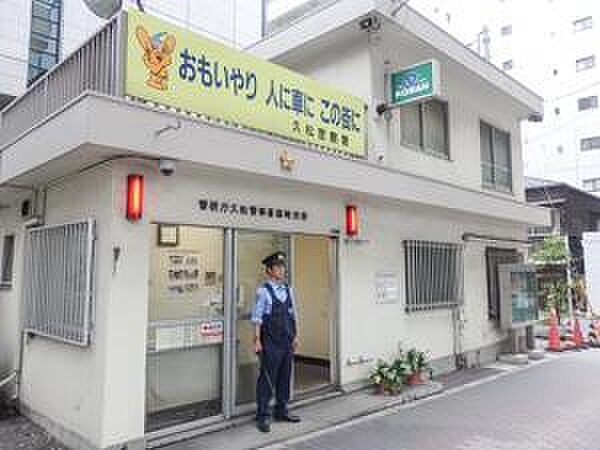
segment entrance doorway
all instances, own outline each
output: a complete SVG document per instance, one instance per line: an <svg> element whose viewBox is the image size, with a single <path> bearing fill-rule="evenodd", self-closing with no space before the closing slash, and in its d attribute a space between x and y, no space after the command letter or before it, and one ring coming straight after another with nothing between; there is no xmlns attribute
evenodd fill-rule
<svg viewBox="0 0 600 450"><path fill-rule="evenodd" d="M295 294L300 336L299 345L294 360L294 391L295 397L301 396L322 388L330 386L333 382L331 370L333 353L331 344L335 340L331 333L334 316L335 304L334 286L332 284L335 275L331 273L334 268L331 252L333 243L330 238L319 236L298 235L293 237L293 260L291 265L293 285Z"/></svg>
<svg viewBox="0 0 600 450"><path fill-rule="evenodd" d="M336 241L330 237L186 226L185 225L153 225L150 276L149 318L147 343L146 394L146 432L152 432L192 422L218 420L253 411L255 406L255 386L259 368L253 345L254 329L251 318L257 288L265 281L265 272L261 262L264 257L280 250L288 255L288 280L294 291L301 343L295 357L292 383L294 400L310 395L334 384L335 314Z"/></svg>

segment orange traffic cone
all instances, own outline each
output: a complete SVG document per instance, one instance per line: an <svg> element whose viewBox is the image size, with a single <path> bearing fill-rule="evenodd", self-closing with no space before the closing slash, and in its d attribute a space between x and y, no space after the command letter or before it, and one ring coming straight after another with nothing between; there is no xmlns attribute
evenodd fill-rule
<svg viewBox="0 0 600 450"><path fill-rule="evenodd" d="M575 319L573 327L573 342L576 348L581 348L585 347L585 344L584 340L579 321L578 319Z"/></svg>
<svg viewBox="0 0 600 450"><path fill-rule="evenodd" d="M560 336L557 319L556 312L553 308L551 312L549 335L548 336L548 345L547 350L553 352L558 352L562 351L560 339Z"/></svg>
<svg viewBox="0 0 600 450"><path fill-rule="evenodd" d="M595 320L593 324L593 328L597 338L600 338L600 320Z"/></svg>
<svg viewBox="0 0 600 450"><path fill-rule="evenodd" d="M599 347L600 341L600 320L596 320L592 322L593 337L589 340L589 345L593 347Z"/></svg>

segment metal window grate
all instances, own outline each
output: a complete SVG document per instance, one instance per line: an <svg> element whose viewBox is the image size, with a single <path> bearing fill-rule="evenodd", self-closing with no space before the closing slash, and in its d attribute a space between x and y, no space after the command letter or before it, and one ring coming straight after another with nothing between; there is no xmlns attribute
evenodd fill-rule
<svg viewBox="0 0 600 450"><path fill-rule="evenodd" d="M91 320L93 312L93 280L95 245L95 224L92 218L85 221L57 226L52 226L33 229L27 232L25 256L24 290L25 312L25 331L59 340L63 342L86 347L90 344Z"/></svg>
<svg viewBox="0 0 600 450"><path fill-rule="evenodd" d="M406 270L406 312L424 311L442 308L449 308L462 303L463 291L463 247L458 244L424 241L408 240L404 242Z"/></svg>

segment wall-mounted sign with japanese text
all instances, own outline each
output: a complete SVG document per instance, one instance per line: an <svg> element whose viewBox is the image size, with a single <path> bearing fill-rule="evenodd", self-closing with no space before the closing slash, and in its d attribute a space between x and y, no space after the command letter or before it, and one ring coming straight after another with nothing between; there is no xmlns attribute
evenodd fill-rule
<svg viewBox="0 0 600 450"><path fill-rule="evenodd" d="M273 134L359 157L366 156L366 104L359 98L331 88L285 68L265 61L135 10L127 12L127 56L125 94L150 101Z"/></svg>
<svg viewBox="0 0 600 450"><path fill-rule="evenodd" d="M392 73L390 77L391 83L391 103L395 105L401 105L424 100L440 95L440 70L438 61L433 60L414 65L399 71Z"/></svg>

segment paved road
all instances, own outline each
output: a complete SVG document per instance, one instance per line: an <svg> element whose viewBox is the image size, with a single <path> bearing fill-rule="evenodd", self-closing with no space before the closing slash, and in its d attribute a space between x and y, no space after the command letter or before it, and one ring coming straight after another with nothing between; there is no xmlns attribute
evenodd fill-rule
<svg viewBox="0 0 600 450"><path fill-rule="evenodd" d="M491 382L472 387L413 407L394 411L388 415L361 420L349 426L333 430L307 440L275 447L299 450L535 450L600 450L600 350L566 355L524 371L519 371Z"/></svg>

